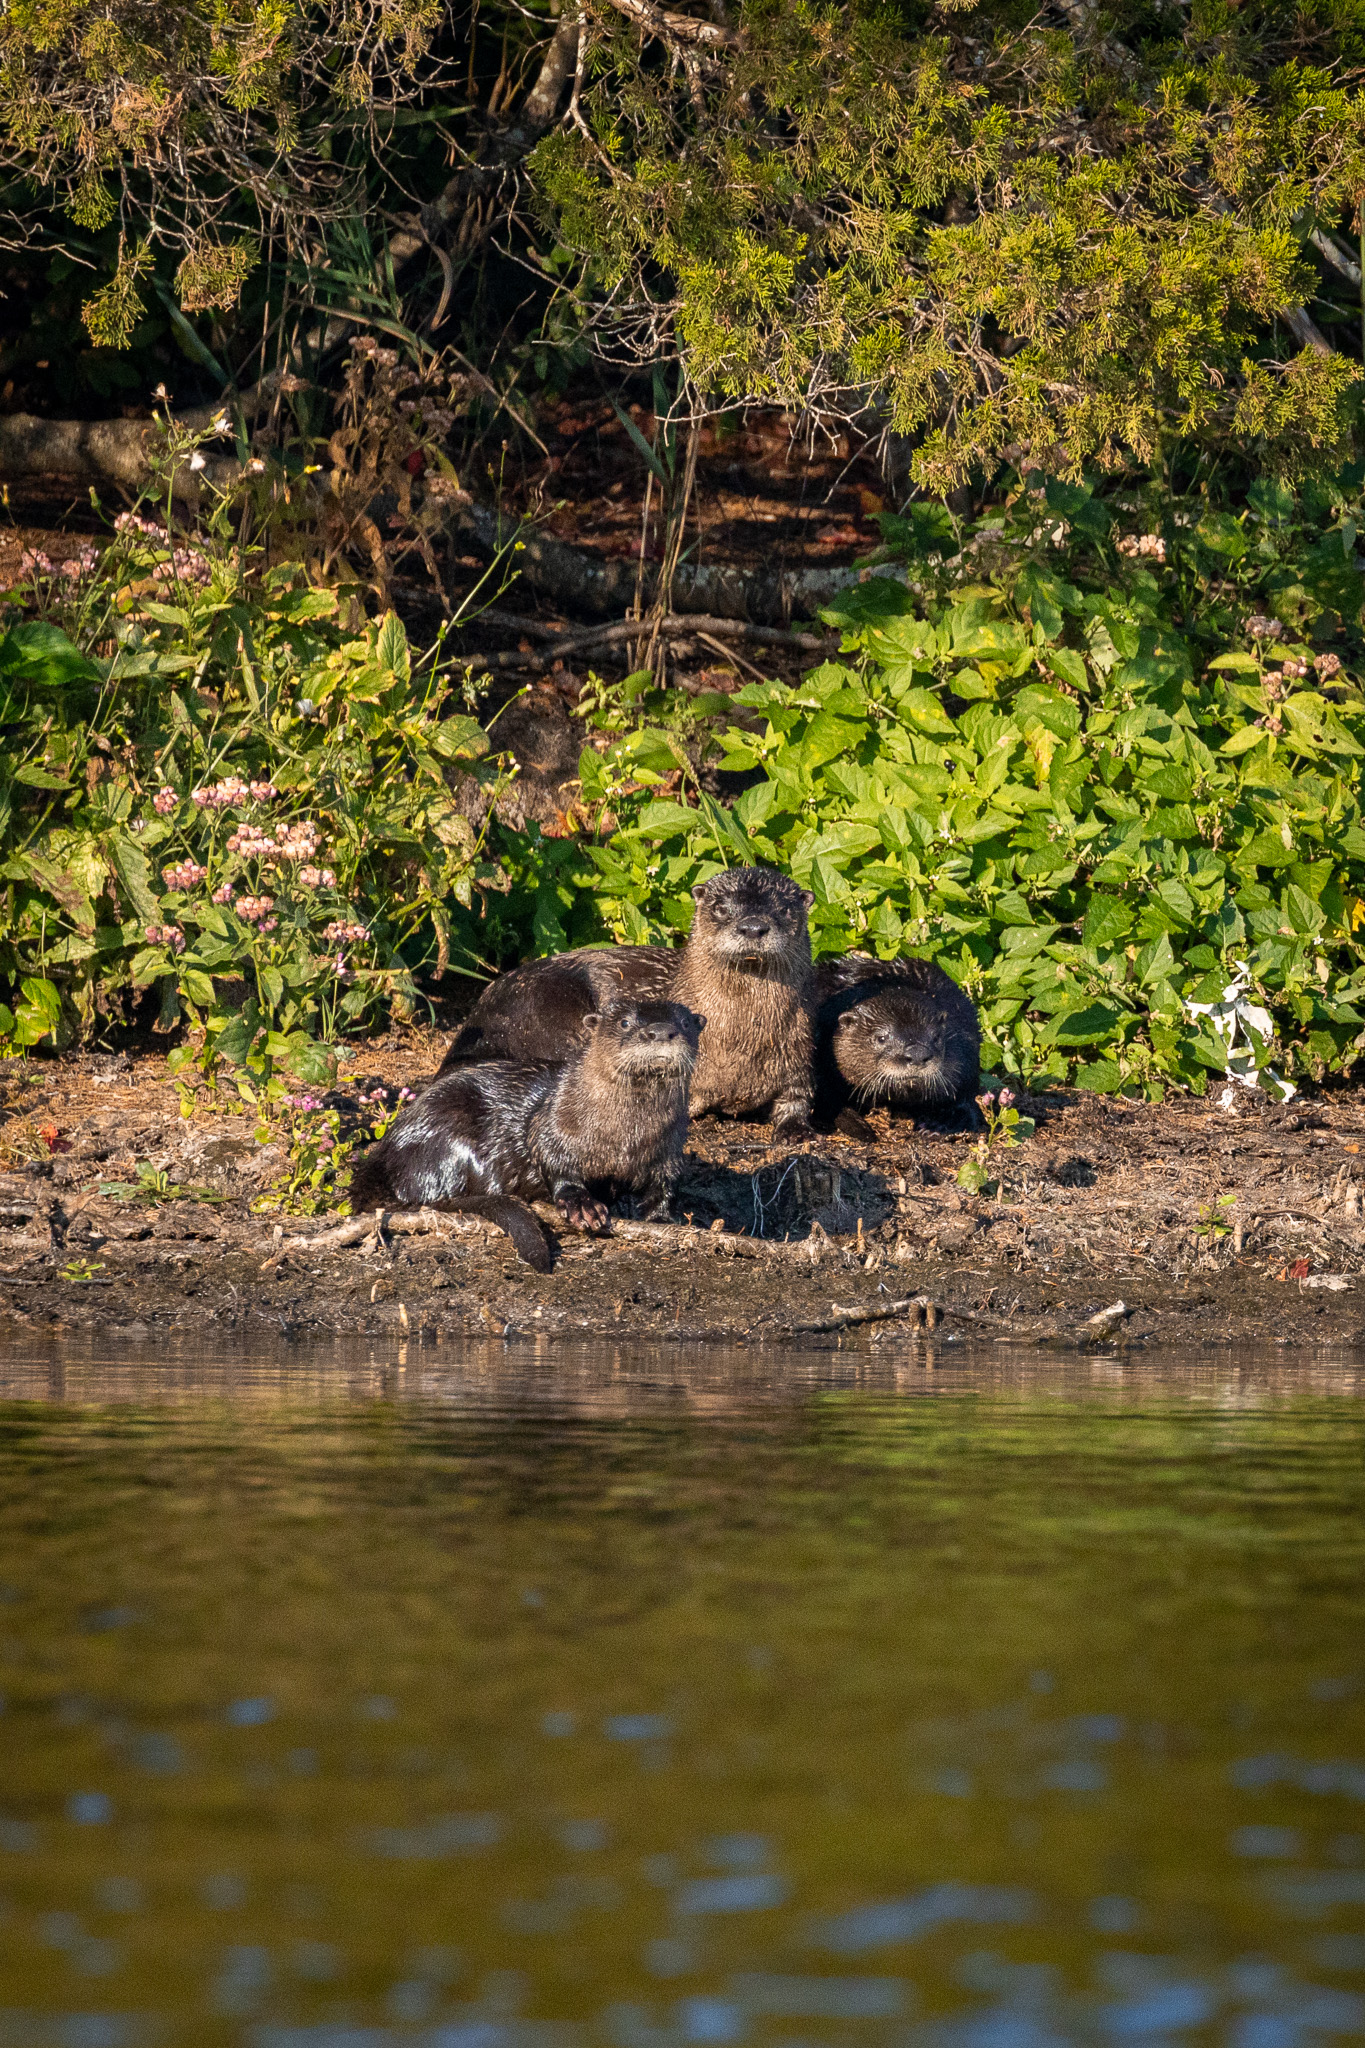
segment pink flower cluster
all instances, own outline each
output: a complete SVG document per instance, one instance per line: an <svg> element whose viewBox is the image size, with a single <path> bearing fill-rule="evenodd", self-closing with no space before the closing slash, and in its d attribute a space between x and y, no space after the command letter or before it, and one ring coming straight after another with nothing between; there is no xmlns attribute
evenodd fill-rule
<svg viewBox="0 0 1365 2048"><path fill-rule="evenodd" d="M162 789L153 800L153 808L159 815L164 816L170 815L177 807L178 799L175 793L168 789Z"/></svg>
<svg viewBox="0 0 1365 2048"><path fill-rule="evenodd" d="M234 895L234 886L230 883L225 883L212 893L211 900L215 905L231 905Z"/></svg>
<svg viewBox="0 0 1365 2048"><path fill-rule="evenodd" d="M1166 559L1166 543L1161 536L1148 533L1138 536L1132 535L1121 538L1118 543L1118 554L1130 558L1151 558L1163 563Z"/></svg>
<svg viewBox="0 0 1365 2048"><path fill-rule="evenodd" d="M1249 636L1255 639L1268 639L1282 636L1285 630L1280 621L1271 616L1258 614L1248 617L1245 623L1245 630Z"/></svg>
<svg viewBox="0 0 1365 2048"><path fill-rule="evenodd" d="M273 896L248 896L241 897L235 906L237 915L245 921L258 924L262 932L275 930L278 920L269 915L274 906Z"/></svg>
<svg viewBox="0 0 1365 2048"><path fill-rule="evenodd" d="M185 951L186 940L184 934L178 927L167 925L150 925L145 928L145 937L148 944L163 944L171 946L176 953Z"/></svg>
<svg viewBox="0 0 1365 2048"><path fill-rule="evenodd" d="M37 574L60 577L73 583L81 581L95 570L99 561L99 552L93 543L86 542L80 547L75 555L56 562L43 550L25 550L20 559L19 567L21 575L30 576Z"/></svg>
<svg viewBox="0 0 1365 2048"><path fill-rule="evenodd" d="M264 828L250 823L243 823L230 835L227 844L230 851L237 852L248 858L258 857L276 851L276 841Z"/></svg>
<svg viewBox="0 0 1365 2048"><path fill-rule="evenodd" d="M360 942L368 939L370 935L367 927L362 924L344 920L338 920L329 923L325 929L325 936L329 941L352 942Z"/></svg>
<svg viewBox="0 0 1365 2048"><path fill-rule="evenodd" d="M125 511L117 516L114 522L115 531L120 534L127 535L135 533L163 543L167 540L168 536L164 528L156 522L145 518L131 511Z"/></svg>
<svg viewBox="0 0 1365 2048"><path fill-rule="evenodd" d="M1315 666L1320 680L1328 680L1341 672L1342 664L1339 655L1329 652L1320 654L1315 657Z"/></svg>
<svg viewBox="0 0 1365 2048"><path fill-rule="evenodd" d="M253 781L248 784L239 776L231 775L211 785L197 787L191 793L191 799L198 807L211 809L242 808L250 801L260 803L268 802L278 795L276 787L269 781Z"/></svg>
<svg viewBox="0 0 1365 2048"><path fill-rule="evenodd" d="M323 1108L322 1098L306 1093L301 1095L284 1095L283 1100L285 1106L303 1113L311 1113Z"/></svg>
<svg viewBox="0 0 1365 2048"><path fill-rule="evenodd" d="M287 825L279 836L277 851L282 858L294 861L307 861L318 851L319 835L317 827L310 821L304 820Z"/></svg>
<svg viewBox="0 0 1365 2048"><path fill-rule="evenodd" d="M170 891L185 892L198 887L207 877L208 869L190 860L185 860L162 868L163 879Z"/></svg>
<svg viewBox="0 0 1365 2048"><path fill-rule="evenodd" d="M204 587L211 581L212 569L209 560L199 550L189 547L175 547L172 552L170 559L155 566L152 572L153 581L163 585L178 583Z"/></svg>
<svg viewBox="0 0 1365 2048"><path fill-rule="evenodd" d="M241 853L243 857L292 861L309 861L318 850L319 842L318 828L310 821L301 821L285 825L273 834L251 823L241 824L228 839L229 850Z"/></svg>
<svg viewBox="0 0 1365 2048"><path fill-rule="evenodd" d="M330 868L305 865L298 870L298 879L303 886L310 889L315 889L320 887L331 888L336 886L336 874Z"/></svg>

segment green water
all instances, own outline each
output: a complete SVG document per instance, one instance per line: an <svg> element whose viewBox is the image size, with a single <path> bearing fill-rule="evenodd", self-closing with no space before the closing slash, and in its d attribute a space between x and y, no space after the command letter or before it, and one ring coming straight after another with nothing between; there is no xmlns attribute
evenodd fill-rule
<svg viewBox="0 0 1365 2048"><path fill-rule="evenodd" d="M69 1350L0 1361L0 2048L397 2048L1047 2048L1072 2041L1294 2048L1365 2035L1365 1378L1331 1357L1123 1367L879 1357L509 1350L291 1353L275 1358Z"/></svg>

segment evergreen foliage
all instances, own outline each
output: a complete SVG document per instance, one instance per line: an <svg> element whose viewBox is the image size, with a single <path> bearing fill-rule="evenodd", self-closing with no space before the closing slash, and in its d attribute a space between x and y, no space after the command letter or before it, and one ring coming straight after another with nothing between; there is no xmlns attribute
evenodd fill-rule
<svg viewBox="0 0 1365 2048"><path fill-rule="evenodd" d="M1323 322L1358 355L1359 279L1336 231L1358 234L1365 181L1365 7L1360 0L1307 0L1298 8L1223 0L1064 0L1044 11L1009 0L873 7L804 0L746 0L734 28L699 42L652 10L601 5L579 120L542 140L532 162L561 234L603 289L603 321L616 345L643 358L675 344L698 391L717 404L752 400L809 406L817 417L876 418L914 443L913 477L934 494L1021 454L1058 474L1152 456L1173 441L1238 446L1291 471L1343 454L1357 366L1326 344L1300 309L1324 293ZM652 35L622 16L650 14Z"/></svg>

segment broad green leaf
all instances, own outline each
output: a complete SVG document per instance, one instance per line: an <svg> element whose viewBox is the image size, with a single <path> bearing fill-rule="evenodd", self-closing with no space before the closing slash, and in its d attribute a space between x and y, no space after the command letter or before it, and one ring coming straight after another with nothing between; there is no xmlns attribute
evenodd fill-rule
<svg viewBox="0 0 1365 2048"><path fill-rule="evenodd" d="M1095 951L1118 944L1132 928L1135 914L1127 903L1111 894L1095 893L1088 907L1082 928L1082 941L1085 946Z"/></svg>
<svg viewBox="0 0 1365 2048"><path fill-rule="evenodd" d="M375 657L380 667L399 680L407 682L411 675L411 657L406 631L396 613L389 611L382 620L377 637Z"/></svg>

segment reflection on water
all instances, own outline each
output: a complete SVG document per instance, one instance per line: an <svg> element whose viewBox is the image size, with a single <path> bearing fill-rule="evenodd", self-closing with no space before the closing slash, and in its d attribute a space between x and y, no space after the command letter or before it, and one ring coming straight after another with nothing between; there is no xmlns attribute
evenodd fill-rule
<svg viewBox="0 0 1365 2048"><path fill-rule="evenodd" d="M0 2048L134 2048L183 2043L289 2048L1040 2048L1069 2043L1299 2048L1365 2034L1365 1379L1330 1356L1160 1368L835 1353L779 1358L607 1350L516 1352L333 1352L236 1359L69 1350L0 1362Z"/></svg>

